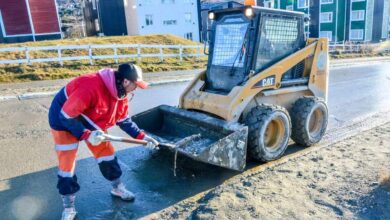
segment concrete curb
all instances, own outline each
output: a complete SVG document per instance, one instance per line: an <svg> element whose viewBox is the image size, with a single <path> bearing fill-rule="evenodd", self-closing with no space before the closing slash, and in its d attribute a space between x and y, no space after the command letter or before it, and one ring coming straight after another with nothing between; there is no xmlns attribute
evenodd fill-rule
<svg viewBox="0 0 390 220"><path fill-rule="evenodd" d="M178 83L191 81L194 78L192 77L188 77L190 78L185 78L177 80L170 80L155 82L149 83L149 86L155 86L167 84Z"/></svg>
<svg viewBox="0 0 390 220"><path fill-rule="evenodd" d="M17 95L17 98L20 100L26 100L30 99L46 97L50 96L54 96L59 91L54 91L50 92L42 92L30 93L26 93L21 95Z"/></svg>
<svg viewBox="0 0 390 220"><path fill-rule="evenodd" d="M0 96L0 102L4 101L8 101L18 99L18 97L16 96Z"/></svg>
<svg viewBox="0 0 390 220"><path fill-rule="evenodd" d="M350 59L342 60L336 60L330 63L330 68L340 68L348 66L359 66L371 64L376 64L384 62L390 62L390 57L380 57L382 58L372 59L362 59L354 60L354 61Z"/></svg>
<svg viewBox="0 0 390 220"><path fill-rule="evenodd" d="M390 57L376 57L372 58L358 58L354 59L336 60L330 63L330 68L342 68L348 66L358 66L362 65L373 64L383 62L390 61ZM26 93L19 95L14 95L0 96L0 102L10 101L15 100L24 100L54 96L58 91L52 91L48 92L42 92ZM155 86L167 84L176 83L187 82L192 80L194 76L192 75L187 77L189 78L175 79L167 80L152 82L148 85L152 86Z"/></svg>

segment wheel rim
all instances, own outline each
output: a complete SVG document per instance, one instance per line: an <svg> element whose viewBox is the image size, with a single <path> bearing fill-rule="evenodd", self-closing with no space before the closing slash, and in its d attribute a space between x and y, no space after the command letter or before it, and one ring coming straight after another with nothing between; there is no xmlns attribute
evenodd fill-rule
<svg viewBox="0 0 390 220"><path fill-rule="evenodd" d="M273 119L268 123L268 124L265 131L264 138L264 144L267 150L271 152L278 150L278 149L281 145L280 143L283 139L285 131L285 127L282 118L278 117Z"/></svg>
<svg viewBox="0 0 390 220"><path fill-rule="evenodd" d="M324 121L325 115L324 111L320 108L316 108L312 113L309 120L309 128L308 126L310 136L312 137L316 137L320 135L321 134Z"/></svg>

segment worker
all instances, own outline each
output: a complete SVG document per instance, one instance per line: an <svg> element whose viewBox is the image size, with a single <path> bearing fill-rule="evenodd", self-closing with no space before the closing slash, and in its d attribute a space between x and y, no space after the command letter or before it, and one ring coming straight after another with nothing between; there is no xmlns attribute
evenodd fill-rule
<svg viewBox="0 0 390 220"><path fill-rule="evenodd" d="M124 200L131 201L135 198L133 193L126 189L125 185L121 182L120 178L122 174L113 146L110 142L103 142L102 134L106 133L108 128L117 125L131 137L147 141L149 147L154 147L159 144L156 140L146 134L132 121L128 115L128 94L133 95L133 91L137 88L145 89L148 86L146 82L142 80L142 71L138 66L131 64L120 64L117 70L109 69L103 69L95 73L83 75L76 78L69 82L66 86L62 88L54 98L49 111L49 122L59 163L58 178L57 187L62 198L64 209L62 215L62 219L74 219L76 215L75 203L75 194L80 188L74 171L77 151L80 141L84 141L91 152L96 159L100 170L104 178L110 181L112 185L111 194Z"/></svg>

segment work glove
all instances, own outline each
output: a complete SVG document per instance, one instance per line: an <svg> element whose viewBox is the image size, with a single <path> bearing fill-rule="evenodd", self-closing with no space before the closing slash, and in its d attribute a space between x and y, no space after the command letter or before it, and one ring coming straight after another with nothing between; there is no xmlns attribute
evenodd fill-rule
<svg viewBox="0 0 390 220"><path fill-rule="evenodd" d="M103 134L105 133L101 130L96 130L92 131L88 138L87 139L87 140L91 145L96 146L100 144L101 144L101 143L104 139Z"/></svg>
<svg viewBox="0 0 390 220"><path fill-rule="evenodd" d="M147 135L146 134L143 140L144 140L148 142L146 146L147 148L152 149L152 150L157 148L159 144L159 142L153 138Z"/></svg>

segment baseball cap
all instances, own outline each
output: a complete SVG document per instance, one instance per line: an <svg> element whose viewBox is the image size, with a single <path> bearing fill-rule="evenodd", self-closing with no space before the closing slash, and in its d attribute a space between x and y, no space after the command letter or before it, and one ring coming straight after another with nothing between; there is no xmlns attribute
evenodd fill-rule
<svg viewBox="0 0 390 220"><path fill-rule="evenodd" d="M121 80L121 81L126 78L127 79L135 83L139 88L144 89L148 87L148 82L147 84L144 80L143 82L142 71L142 69L138 66L133 64L125 63L124 64L120 64L118 68L118 73L117 75L118 79L116 80Z"/></svg>

